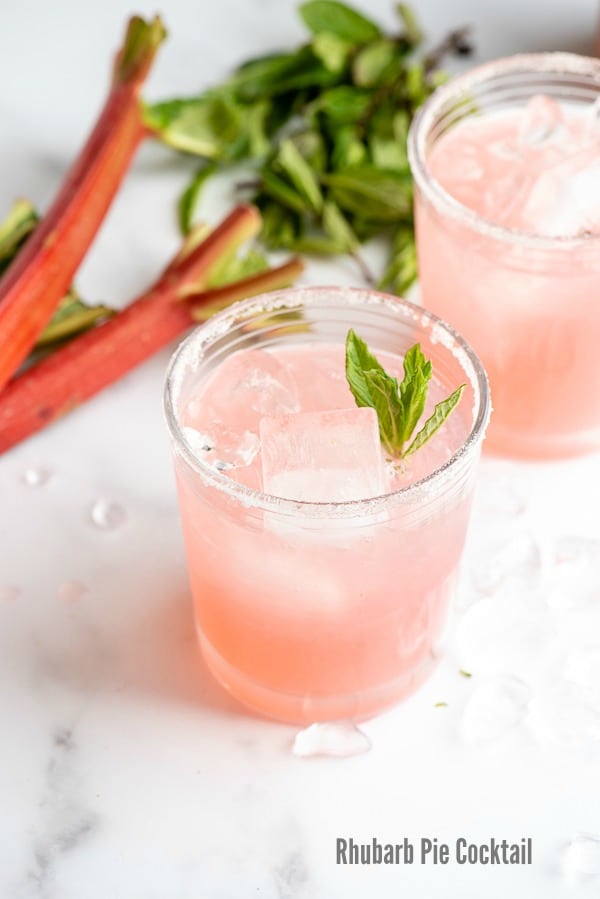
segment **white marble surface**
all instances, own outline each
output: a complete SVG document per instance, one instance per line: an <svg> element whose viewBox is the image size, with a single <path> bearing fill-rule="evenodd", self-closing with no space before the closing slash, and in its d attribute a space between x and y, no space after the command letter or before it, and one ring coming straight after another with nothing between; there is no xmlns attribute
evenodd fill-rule
<svg viewBox="0 0 600 899"><path fill-rule="evenodd" d="M374 744L371 753L351 759L297 759L290 753L295 729L250 718L212 682L196 652L167 440L159 403L166 351L95 401L0 460L0 897L6 899L176 899L353 899L407 896L529 899L600 895L600 877L568 878L563 871L563 847L579 830L600 834L600 749L595 684L579 687L582 652L600 644L599 602L568 610L547 606L559 578L551 558L551 540L570 535L599 538L600 457L546 467L485 463L473 532L475 542L486 528L497 536L512 573L508 592L470 608L468 577L453 619L447 658L425 688L402 707L363 726ZM101 5L23 0L0 10L0 207L5 208L17 192L44 204L100 102L109 54L128 8L127 0L107 0ZM146 284L177 244L171 204L192 166L151 148L144 149L78 280L86 297L124 301ZM289 0L165 3L164 13L172 32L151 81L155 98L203 85L243 56L293 42L301 34ZM596 14L595 0L568 3L422 0L420 7L429 32L437 36L450 24L474 21L481 57L534 48L587 49ZM534 837L534 864L527 868L446 867L342 868L333 863L336 836L417 841L421 835L447 840ZM500 711L486 727L503 731L493 740L474 742L467 737L481 724L475 698L465 719L464 707L483 685L495 694L483 704ZM89 511L99 498L120 504L128 517L112 532L93 527ZM504 705L504 677L519 677L530 705L515 712L516 726L506 729L515 709ZM352 282L351 268L314 267L306 280ZM24 484L23 472L41 467L51 475L43 486ZM226 184L210 197L215 218L227 205ZM390 18L391 2L370 0L368 7ZM470 573L489 549L474 545ZM507 527L522 541L506 550ZM537 568L532 533L544 552ZM459 667L468 667L474 677L461 677Z"/></svg>

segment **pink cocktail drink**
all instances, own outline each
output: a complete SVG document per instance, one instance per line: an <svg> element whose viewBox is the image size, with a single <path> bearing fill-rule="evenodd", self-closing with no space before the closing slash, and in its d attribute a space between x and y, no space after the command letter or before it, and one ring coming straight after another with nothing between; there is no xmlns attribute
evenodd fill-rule
<svg viewBox="0 0 600 899"><path fill-rule="evenodd" d="M600 62L566 54L544 54L511 58L483 66L446 84L425 104L413 126L410 139L410 156L416 184L415 203L420 280L424 305L458 328L475 347L489 375L494 414L485 448L505 454L536 458L572 455L600 447L600 303L600 133Z"/></svg>
<svg viewBox="0 0 600 899"><path fill-rule="evenodd" d="M410 304L370 292L317 288L273 294L237 305L198 329L177 351L167 380L166 409L172 434L181 511L198 634L206 661L217 679L245 704L271 717L298 722L367 717L396 702L419 685L435 665L468 521L473 477L488 413L486 378L474 354L462 340L433 317ZM426 446L399 465L389 463L381 444L374 410L356 406L344 375L344 339L350 326L362 334L390 374L401 375L403 352L417 341L433 364L434 376L423 418L427 417L435 403L463 382L467 385L458 408Z"/></svg>

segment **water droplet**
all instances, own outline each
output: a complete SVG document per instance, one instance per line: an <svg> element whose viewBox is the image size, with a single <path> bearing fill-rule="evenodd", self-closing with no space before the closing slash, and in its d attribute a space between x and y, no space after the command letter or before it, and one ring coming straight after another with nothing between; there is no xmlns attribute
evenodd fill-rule
<svg viewBox="0 0 600 899"><path fill-rule="evenodd" d="M553 556L554 566L552 572L551 585L546 596L546 601L551 608L559 610L573 610L582 608L600 600L600 541L586 538L568 537L557 541L554 548Z"/></svg>
<svg viewBox="0 0 600 899"><path fill-rule="evenodd" d="M93 504L90 511L90 516L93 524L99 529L109 531L116 530L124 524L127 518L126 510L120 504L108 500L104 498L99 498Z"/></svg>
<svg viewBox="0 0 600 899"><path fill-rule="evenodd" d="M38 466L29 466L21 473L21 481L28 486L33 487L40 487L45 485L52 478L52 471L46 467Z"/></svg>
<svg viewBox="0 0 600 899"><path fill-rule="evenodd" d="M57 598L62 601L67 602L77 602L88 592L86 586L82 582L75 580L70 580L60 584L57 590Z"/></svg>
<svg viewBox="0 0 600 899"><path fill-rule="evenodd" d="M368 752L371 748L371 742L367 735L363 732L351 721L315 723L299 732L294 739L293 752L296 756L303 757L329 756L334 757L350 757Z"/></svg>
<svg viewBox="0 0 600 899"><path fill-rule="evenodd" d="M22 591L18 587L11 585L0 585L0 601L5 602L12 602L18 599L22 595Z"/></svg>
<svg viewBox="0 0 600 899"><path fill-rule="evenodd" d="M569 843L564 852L563 863L566 874L577 874L596 875L600 874L600 836L587 833L578 833Z"/></svg>
<svg viewBox="0 0 600 899"><path fill-rule="evenodd" d="M530 697L529 687L517 678L505 676L484 683L475 690L468 701L463 714L462 731L465 739L475 742L484 742L498 738L517 725L523 719Z"/></svg>

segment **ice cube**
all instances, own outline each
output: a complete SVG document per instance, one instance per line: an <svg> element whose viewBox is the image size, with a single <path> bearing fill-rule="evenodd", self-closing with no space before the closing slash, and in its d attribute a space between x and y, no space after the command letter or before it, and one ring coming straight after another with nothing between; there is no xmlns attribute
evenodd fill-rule
<svg viewBox="0 0 600 899"><path fill-rule="evenodd" d="M553 555L555 564L551 576L551 585L545 600L551 608L561 610L569 609L576 610L600 601L600 541L589 538L560 538L555 545Z"/></svg>
<svg viewBox="0 0 600 899"><path fill-rule="evenodd" d="M183 428L184 435L194 454L212 468L218 471L226 471L251 465L260 447L260 442L257 434L247 430L232 428L220 422L213 422L208 433L188 426Z"/></svg>
<svg viewBox="0 0 600 899"><path fill-rule="evenodd" d="M484 742L498 738L518 724L524 716L530 697L530 690L526 684L514 677L505 676L496 678L478 687L471 696L464 710L462 722L462 733L467 740L475 742Z"/></svg>
<svg viewBox="0 0 600 899"><path fill-rule="evenodd" d="M299 407L297 387L289 369L270 353L264 350L251 350L230 355L223 360L201 397L193 397L188 404L184 423L202 430L215 421L235 422L237 428L257 432L260 417L281 415L298 411Z"/></svg>
<svg viewBox="0 0 600 899"><path fill-rule="evenodd" d="M351 721L337 721L333 722L315 723L296 734L294 741L293 752L296 756L303 757L331 756L336 757L350 757L368 752L371 748L371 742L367 735L362 731Z"/></svg>
<svg viewBox="0 0 600 899"><path fill-rule="evenodd" d="M560 161L542 168L523 206L521 226L529 231L548 236L579 236L600 231L600 161L598 148L588 146Z"/></svg>
<svg viewBox="0 0 600 899"><path fill-rule="evenodd" d="M564 120L562 112L557 102L549 96L538 95L531 98L524 111L521 118L518 136L518 142L523 145L530 146L536 146L554 139L559 138L564 131Z"/></svg>
<svg viewBox="0 0 600 899"><path fill-rule="evenodd" d="M585 833L579 833L570 841L565 850L563 860L566 875L600 875L600 835Z"/></svg>
<svg viewBox="0 0 600 899"><path fill-rule="evenodd" d="M366 499L384 494L386 490L385 471L375 410L368 408L299 413L282 416L262 418L260 428L263 485L265 492L286 499L313 502L336 502Z"/></svg>
<svg viewBox="0 0 600 899"><path fill-rule="evenodd" d="M590 741L600 741L600 709L594 692L572 681L557 678L545 681L538 689L530 705L530 723L534 731L541 739L573 744L580 744Z"/></svg>

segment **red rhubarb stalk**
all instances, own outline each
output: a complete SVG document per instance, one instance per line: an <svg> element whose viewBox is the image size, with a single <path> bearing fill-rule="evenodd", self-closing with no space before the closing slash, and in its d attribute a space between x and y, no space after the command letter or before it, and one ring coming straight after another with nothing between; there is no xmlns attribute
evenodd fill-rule
<svg viewBox="0 0 600 899"><path fill-rule="evenodd" d="M76 407L124 375L192 325L194 311L206 304L229 302L292 283L302 270L301 261L294 260L280 267L204 293L200 290L216 261L259 228L261 220L252 206L237 209L197 247L186 255L180 254L148 291L111 319L73 340L11 382L0 395L0 452L5 451Z"/></svg>
<svg viewBox="0 0 600 899"><path fill-rule="evenodd" d="M138 146L145 133L141 112L139 94L165 32L159 18L148 23L136 16L129 22L123 45L115 60L112 84L108 97L91 134L68 174L54 202L0 282L0 391L25 359L71 283L74 274L98 229Z"/></svg>

